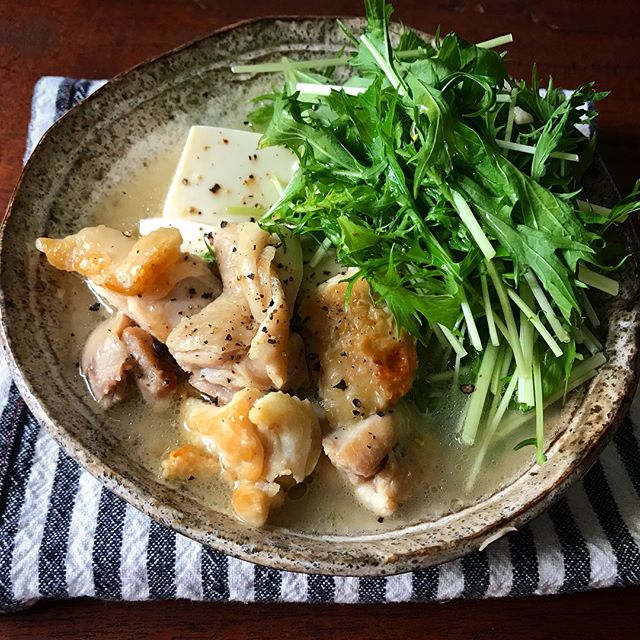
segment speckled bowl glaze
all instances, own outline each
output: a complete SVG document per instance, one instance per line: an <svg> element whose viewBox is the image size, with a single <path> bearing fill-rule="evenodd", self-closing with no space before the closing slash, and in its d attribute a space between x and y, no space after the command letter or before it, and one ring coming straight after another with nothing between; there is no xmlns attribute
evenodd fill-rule
<svg viewBox="0 0 640 640"><path fill-rule="evenodd" d="M52 271L34 248L36 236L63 236L86 225L88 206L103 189L117 182L125 172L183 136L190 123L232 125L243 120L249 98L269 90L270 77L230 74L229 63L275 59L284 54L297 58L336 54L347 42L340 28L331 19L264 19L225 29L118 76L50 129L30 159L14 195L3 229L0 272L2 328L5 348L20 389L31 410L61 446L111 490L159 522L216 549L250 561L287 570L340 575L386 575L436 564L469 552L509 527L517 527L540 512L589 467L612 433L626 410L636 378L639 321L637 268L634 259L626 263L620 295L611 305L606 350L608 361L563 417L566 427L547 447L548 463L534 468L483 501L441 518L383 533L363 536L315 536L275 527L252 531L227 515L208 511L187 494L163 485L130 454L129 448L104 426L105 416L88 397L80 380L63 372L61 356L68 347L49 330L61 319L63 302L52 294ZM603 168L597 166L588 180L594 200L606 204L616 198L615 189ZM356 29L363 24L358 20L347 20Z"/></svg>

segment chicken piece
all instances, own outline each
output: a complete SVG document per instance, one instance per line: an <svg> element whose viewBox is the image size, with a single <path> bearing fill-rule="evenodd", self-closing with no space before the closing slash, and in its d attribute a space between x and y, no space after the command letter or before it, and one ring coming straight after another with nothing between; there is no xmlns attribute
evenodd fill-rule
<svg viewBox="0 0 640 640"><path fill-rule="evenodd" d="M184 254L182 258L166 276L172 283L171 289L166 293L159 295L154 291L131 296L122 295L104 287L91 284L92 290L108 305L132 318L136 324L161 342L165 343L169 334L183 318L187 318L199 312L220 295L222 288L219 279L214 275L206 262L195 256Z"/></svg>
<svg viewBox="0 0 640 640"><path fill-rule="evenodd" d="M409 486L403 479L408 473L404 457L395 453L403 434L398 433L395 417L387 413L411 388L417 365L417 356L413 339L403 329L399 335L393 315L385 308L374 304L366 280L356 280L351 291L348 310L345 310L345 295L349 283L341 281L345 276L337 276L320 285L303 303L300 310L312 368L317 374L319 395L333 431L326 435L323 442L324 449L333 465L344 473L355 488L357 497L368 508L381 515L389 515L408 492Z"/></svg>
<svg viewBox="0 0 640 640"><path fill-rule="evenodd" d="M415 482L412 466L408 459L400 460L391 450L382 469L369 479L364 479L357 477L349 477L354 486L356 497L365 507L377 515L386 517L392 515L397 509L400 503L408 497L412 486Z"/></svg>
<svg viewBox="0 0 640 640"><path fill-rule="evenodd" d="M268 482L291 475L297 484L311 474L317 463L321 449L319 421L309 401L300 399L281 392L273 392L255 401L249 413L249 418L256 427L265 451L265 463L263 475Z"/></svg>
<svg viewBox="0 0 640 640"><path fill-rule="evenodd" d="M361 418L390 408L409 391L413 383L417 362L415 343L409 334L402 329L398 335L396 323L388 309L375 305L371 297L368 284L362 279L356 281L352 289L348 310L345 310L345 294L349 283L341 281L342 275L321 284L309 298L302 303L300 313L304 328L303 333L312 370L318 371L318 391L331 426L342 426Z"/></svg>
<svg viewBox="0 0 640 640"><path fill-rule="evenodd" d="M250 526L257 527L263 526L267 521L270 510L280 504L282 500L281 488L279 484L274 482L270 483L254 483L240 482L233 492L231 501L232 507L237 516L246 524Z"/></svg>
<svg viewBox="0 0 640 640"><path fill-rule="evenodd" d="M198 400L188 400L186 404L184 425L190 444L219 462L222 471L233 489L232 506L237 516L250 526L260 526L266 522L270 508L278 505L284 497L283 486L302 482L315 468L320 452L320 428L318 419L310 403L280 392L263 393L259 390L248 388L236 393L227 405L220 407ZM194 466L182 469L183 474L198 475L199 460L194 459ZM172 470L172 463L165 462L165 475Z"/></svg>
<svg viewBox="0 0 640 640"><path fill-rule="evenodd" d="M228 224L218 231L212 241L223 284L223 293L200 312L180 322L167 338L167 346L181 367L192 374L190 381L193 386L224 403L229 401L239 389L251 387L264 391L283 388L287 382L290 360L299 360L300 341L290 341L289 330L290 314L284 288L274 264L276 252L272 237L252 222L234 225Z"/></svg>
<svg viewBox="0 0 640 640"><path fill-rule="evenodd" d="M84 347L81 359L81 371L87 382L90 390L94 398L102 407L106 408L123 399L126 394L128 361L129 353L125 344L122 339L123 332L131 325L131 321L125 316L121 314L116 314L102 322L92 331Z"/></svg>
<svg viewBox="0 0 640 640"><path fill-rule="evenodd" d="M181 235L177 229L169 228L158 229L146 236L134 239L106 226L86 227L76 234L61 239L39 238L35 246L45 253L50 263L57 268L78 273L86 277L91 288L108 306L128 316L140 327L162 342L181 319L197 313L221 293L221 284L203 259L181 252Z"/></svg>
<svg viewBox="0 0 640 640"><path fill-rule="evenodd" d="M156 345L161 346L159 343L155 343L152 336L139 327L127 327L122 333L122 339L130 356L130 365L137 385L141 393L147 402L158 399L166 398L174 392L177 386L177 380L174 368L168 361L166 355L162 359L162 352L158 350Z"/></svg>
<svg viewBox="0 0 640 640"><path fill-rule="evenodd" d="M185 428L193 437L196 433L200 438L194 438L194 442L200 441L204 447L211 454L217 456L225 474L232 485L237 480L256 482L262 478L264 467L264 448L254 425L249 418L249 412L254 402L264 394L257 389L247 388L235 394L231 402L222 407L217 407L213 404L194 399L186 400L184 422Z"/></svg>
<svg viewBox="0 0 640 640"><path fill-rule="evenodd" d="M163 474L166 479L171 480L187 480L194 479L196 476L201 478L210 476L219 471L219 465L214 458L206 454L202 449L191 444L185 444L177 449L173 450L162 463Z"/></svg>
<svg viewBox="0 0 640 640"><path fill-rule="evenodd" d="M358 476L362 478L371 478L381 467L395 443L396 435L392 415L386 414L380 416L375 414L348 426L337 428L323 438L323 449L335 467L351 476Z"/></svg>
<svg viewBox="0 0 640 640"><path fill-rule="evenodd" d="M95 227L88 227L75 234L62 239L40 238L36 241L36 247L45 254L51 265L61 270L74 271L89 278L94 284L124 295L135 295L152 291L159 295L167 294L171 287L171 278L167 279L166 275L183 255L180 249L182 239L179 231L172 228L159 229L146 236L136 239L126 236L122 232L102 225Z"/></svg>

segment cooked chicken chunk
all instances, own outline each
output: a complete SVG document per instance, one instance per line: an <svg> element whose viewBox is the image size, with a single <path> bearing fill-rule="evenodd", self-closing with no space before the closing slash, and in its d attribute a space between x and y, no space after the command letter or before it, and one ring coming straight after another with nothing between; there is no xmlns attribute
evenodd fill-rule
<svg viewBox="0 0 640 640"><path fill-rule="evenodd" d="M351 477L350 479L355 489L356 496L364 506L379 516L389 516L396 511L400 503L408 497L412 486L411 480L413 476L412 466L408 459L399 461L392 450L389 455L382 469L369 479L365 479L358 477Z"/></svg>
<svg viewBox="0 0 640 640"><path fill-rule="evenodd" d="M221 293L221 285L219 279L213 274L205 261L195 256L183 254L183 258L174 266L166 276L172 283L171 290L159 296L155 291L128 296L113 292L105 287L90 285L93 291L110 306L132 318L134 322L161 342L165 342L171 330L177 326L181 320L199 312Z"/></svg>
<svg viewBox="0 0 640 640"><path fill-rule="evenodd" d="M348 283L340 281L344 276L338 276L320 285L300 307L312 370L317 372L319 395L333 430L323 439L323 447L333 465L344 473L356 489L356 495L365 506L380 515L388 515L396 509L399 501L405 497L408 486L404 479L409 472L403 455L399 461L394 451L400 439L394 416L387 412L411 389L417 365L417 359L414 341L404 330L398 335L395 319L386 308L373 304L368 284L363 280L357 280L352 289L347 310L345 310L345 296Z"/></svg>
<svg viewBox="0 0 640 640"><path fill-rule="evenodd" d="M122 339L129 353L131 369L138 387L144 398L148 401L167 397L175 391L177 384L177 380L174 368L168 360L167 354L162 354L158 347L163 348L159 343L155 342L152 336L139 327L127 327L122 333Z"/></svg>
<svg viewBox="0 0 640 640"><path fill-rule="evenodd" d="M131 321L125 316L121 314L117 314L102 322L92 331L84 347L81 359L81 370L88 384L94 398L100 405L106 408L123 399L126 393L128 361L129 353L126 345L122 339L123 332L131 325Z"/></svg>
<svg viewBox="0 0 640 640"><path fill-rule="evenodd" d="M183 257L180 248L182 241L180 232L172 228L159 229L146 236L136 239L126 236L122 232L102 225L95 227L88 227L75 234L62 239L40 238L36 241L36 247L46 255L51 265L61 270L74 271L91 279L94 284L125 295L136 295L153 291L160 296L165 294L171 289L171 279L166 278L167 273Z"/></svg>
<svg viewBox="0 0 640 640"><path fill-rule="evenodd" d="M221 285L204 260L180 251L181 237L179 230L168 228L159 229L144 237L137 239L126 236L121 232L105 226L85 228L78 233L62 239L38 238L36 247L45 253L50 263L57 268L78 273L87 277L90 287L107 305L131 318L136 324L162 342L181 319L197 313L221 293Z"/></svg>
<svg viewBox="0 0 640 640"><path fill-rule="evenodd" d="M396 441L396 435L392 416L388 414L381 416L375 414L365 419L334 430L323 438L323 449L335 467L351 475L359 476L363 478L371 478L381 467Z"/></svg>
<svg viewBox="0 0 640 640"><path fill-rule="evenodd" d="M320 452L320 431L318 419L309 401L300 399L281 392L272 392L255 401L249 413L250 421L255 424L265 452L264 477L268 482L290 476L298 483L302 482L315 468Z"/></svg>
<svg viewBox="0 0 640 640"><path fill-rule="evenodd" d="M191 444L185 444L177 449L173 450L162 463L164 477L170 480L178 479L181 480L188 480L197 477L203 478L219 472L219 465L216 460L200 448Z"/></svg>
<svg viewBox="0 0 640 640"><path fill-rule="evenodd" d="M187 400L184 423L187 439L201 451L219 462L222 471L233 489L232 505L239 518L254 527L265 523L270 509L283 499L282 486L302 482L314 469L320 453L320 428L318 419L310 403L280 392L264 393L257 389L247 388L235 394L227 405L220 407L198 400ZM188 457L173 452L164 465L165 477L171 477L178 462L173 462L171 456L180 458L181 477L193 475L197 476L201 467L201 459L193 457L193 466L188 465Z"/></svg>
<svg viewBox="0 0 640 640"><path fill-rule="evenodd" d="M117 313L99 324L90 335L85 345L81 360L81 369L95 400L105 409L125 398L128 378L133 374L137 385L145 400L149 402L168 397L176 388L176 374L169 355L157 351L152 337L140 328L132 325L131 320L122 314Z"/></svg>
<svg viewBox="0 0 640 640"><path fill-rule="evenodd" d="M200 312L180 322L167 338L167 346L181 367L192 374L190 381L195 387L225 403L240 389L251 387L264 391L283 388L287 382L291 361L299 361L300 340L289 340L290 311L283 284L280 279L274 261L276 251L273 238L252 222L235 225L229 224L219 230L212 241L223 284L223 293Z"/></svg>
<svg viewBox="0 0 640 640"><path fill-rule="evenodd" d="M321 284L311 296L302 303L300 313L304 326L304 335L312 371L318 371L318 386L319 394L331 426L342 426L369 415L388 409L411 389L417 365L417 359L414 341L403 329L398 337L395 319L386 308L374 305L367 282L356 280L350 296L348 310L345 310L345 295L348 283L341 281L342 275Z"/></svg>

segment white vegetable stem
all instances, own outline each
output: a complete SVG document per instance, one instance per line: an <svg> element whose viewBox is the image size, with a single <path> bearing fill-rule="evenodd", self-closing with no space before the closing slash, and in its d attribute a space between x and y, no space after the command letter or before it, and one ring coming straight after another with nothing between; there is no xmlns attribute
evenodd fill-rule
<svg viewBox="0 0 640 640"><path fill-rule="evenodd" d="M506 149L527 153L532 155L535 154L536 147L532 145L527 145L504 140L496 139L496 144L500 147ZM566 160L575 162L579 162L580 157L576 154L563 152L550 152L550 157L558 159Z"/></svg>
<svg viewBox="0 0 640 640"><path fill-rule="evenodd" d="M481 278L481 284L484 306L491 343L497 347L500 343L497 333L491 301L489 293L486 275L482 273Z"/></svg>
<svg viewBox="0 0 640 640"><path fill-rule="evenodd" d="M569 334L564 328L552 308L545 294L533 272L527 271L525 274L525 278L539 306L558 339L562 342L569 342L570 338Z"/></svg>
<svg viewBox="0 0 640 640"><path fill-rule="evenodd" d="M562 355L562 350L553 337L530 307L512 289L508 289L507 293L514 302L525 314L527 318L533 325L541 336L549 346L552 352L558 357Z"/></svg>
<svg viewBox="0 0 640 640"><path fill-rule="evenodd" d="M469 304L464 291L462 291L463 301L462 299L461 307L465 320L472 346L478 351L482 351L483 347L481 339Z"/></svg>
<svg viewBox="0 0 640 640"><path fill-rule="evenodd" d="M457 355L459 355L461 359L466 356L467 352L460 341L458 339L445 325L439 324L438 327Z"/></svg>
<svg viewBox="0 0 640 640"><path fill-rule="evenodd" d="M310 267L315 267L322 261L331 245L331 242L329 238L325 238L325 239L322 243L318 248L312 257L309 262Z"/></svg>
<svg viewBox="0 0 640 640"><path fill-rule="evenodd" d="M368 50L393 87L393 88L397 90L399 95L402 96L407 95L400 79L389 63L380 53L366 35L362 33L360 40Z"/></svg>
<svg viewBox="0 0 640 640"><path fill-rule="evenodd" d="M462 442L468 445L472 445L475 440L482 413L496 360L498 349L493 344L488 344L484 353L473 393L467 408L461 435Z"/></svg>
<svg viewBox="0 0 640 640"><path fill-rule="evenodd" d="M504 142L511 142L515 111L515 105L517 92L516 89L513 89L510 94L509 107L506 124L505 131ZM504 149L504 156L507 157L509 148L507 145Z"/></svg>
<svg viewBox="0 0 640 640"><path fill-rule="evenodd" d="M487 271L492 281L500 302L506 325L503 332L513 351L519 375L523 377L527 376L527 369L525 365L524 359L519 340L518 332L510 303L504 286L500 277L491 261L487 260L486 263ZM500 328L501 321L495 316L496 325Z"/></svg>
<svg viewBox="0 0 640 640"><path fill-rule="evenodd" d="M583 302L586 314L593 327L596 328L600 326L600 321L595 310L590 301L585 291L583 289L582 296Z"/></svg>
<svg viewBox="0 0 640 640"><path fill-rule="evenodd" d="M533 375L534 381L536 430L536 460L537 464L542 465L546 460L546 456L544 453L544 410L543 391L541 377L540 363L536 349L533 355Z"/></svg>
<svg viewBox="0 0 640 640"><path fill-rule="evenodd" d="M296 90L303 94L327 96L333 91L339 92L342 91L347 95L356 96L365 92L367 88L361 87L353 87L341 85L312 83L306 83L300 82L296 84Z"/></svg>
<svg viewBox="0 0 640 640"><path fill-rule="evenodd" d="M581 263L578 268L578 277L579 281L593 288L595 288L613 296L617 296L619 292L619 283L615 280L593 271Z"/></svg>
<svg viewBox="0 0 640 640"><path fill-rule="evenodd" d="M534 334L533 325L527 319L525 312L520 310L520 341L527 369L528 376L524 377L519 376L517 390L517 402L530 407L534 406L534 391L532 375L532 360L534 345ZM523 285L523 292L526 285Z"/></svg>
<svg viewBox="0 0 640 640"><path fill-rule="evenodd" d="M515 390L518 378L514 372L503 396L502 396L493 416L489 416L485 434L481 446L475 459L470 473L465 484L468 492L475 484L479 473L498 426L500 423L508 407Z"/></svg>
<svg viewBox="0 0 640 640"><path fill-rule="evenodd" d="M473 238L487 260L490 260L497 254L475 217L469 206L462 196L456 191L452 191L453 204L459 216L471 234Z"/></svg>
<svg viewBox="0 0 640 640"><path fill-rule="evenodd" d="M487 49L493 48L513 42L513 35L510 33L504 35L487 40L476 44L477 47Z"/></svg>
<svg viewBox="0 0 640 640"><path fill-rule="evenodd" d="M562 386L544 401L544 408L548 407L563 397L567 393L582 385L583 383L597 375L599 366L600 368L607 360L601 352L585 360L574 367L566 387ZM525 413L514 413L501 424L501 437L509 437L517 428L529 422L533 416L531 412Z"/></svg>
<svg viewBox="0 0 640 640"><path fill-rule="evenodd" d="M341 66L346 64L350 61L348 56L342 56L331 58L323 58L305 61L293 61L266 63L261 63L241 65L232 65L230 68L232 73L238 74L243 73L254 73L277 72L295 69L301 70L306 69L317 69L334 66Z"/></svg>

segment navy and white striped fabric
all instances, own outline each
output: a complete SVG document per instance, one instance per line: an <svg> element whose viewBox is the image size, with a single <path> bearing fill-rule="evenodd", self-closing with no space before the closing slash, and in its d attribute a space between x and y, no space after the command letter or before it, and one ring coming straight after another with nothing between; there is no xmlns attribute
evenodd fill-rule
<svg viewBox="0 0 640 640"><path fill-rule="evenodd" d="M631 415L586 478L532 524L493 543L487 549L441 566L388 578L341 578L302 575L266 569L219 554L158 525L114 496L69 458L35 422L10 380L10 371L0 362L0 609L23 607L40 598L91 596L96 598L134 600L181 598L213 601L346 603L420 601L572 592L615 585L640 584L640 399L635 400ZM47 77L36 86L27 154L52 121L97 87L100 83Z"/></svg>

